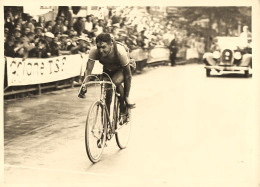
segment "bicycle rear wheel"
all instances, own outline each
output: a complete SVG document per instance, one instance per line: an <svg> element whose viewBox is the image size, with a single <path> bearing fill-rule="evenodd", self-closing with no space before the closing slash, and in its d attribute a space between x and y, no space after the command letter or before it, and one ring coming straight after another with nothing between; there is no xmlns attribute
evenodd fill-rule
<svg viewBox="0 0 260 187"><path fill-rule="evenodd" d="M95 163L99 161L101 157L103 150L105 146L106 139L107 125L107 121L105 109L101 102L99 101L95 101L91 106L89 110L86 122L85 133L85 141L86 151L89 158L93 163Z"/></svg>
<svg viewBox="0 0 260 187"><path fill-rule="evenodd" d="M131 130L132 121L131 110L129 109L127 109L128 111L127 121L124 122L122 118L120 118L120 111L118 108L118 117L119 115L115 128L116 126L116 141L119 148L122 149L126 148L130 138Z"/></svg>

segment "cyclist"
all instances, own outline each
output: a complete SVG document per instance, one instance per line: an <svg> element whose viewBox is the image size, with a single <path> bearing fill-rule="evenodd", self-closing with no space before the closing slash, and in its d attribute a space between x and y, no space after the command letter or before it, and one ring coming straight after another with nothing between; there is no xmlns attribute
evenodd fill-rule
<svg viewBox="0 0 260 187"><path fill-rule="evenodd" d="M100 33L96 38L96 46L91 49L89 53L89 58L87 62L87 66L84 75L85 77L91 74L96 60L103 64L103 72L107 73L111 78L113 82L116 86L117 91L120 95L120 112L122 116L126 116L126 107L130 108L134 108L135 104L130 102L129 96L130 92L132 75L131 70L130 64L130 60L127 52L124 46L118 43L116 43L111 35L106 33ZM86 88L83 84L83 88L79 95L80 99L81 98L85 97L85 93L87 92ZM109 110L111 101L108 91L106 103ZM124 86L121 84L124 83Z"/></svg>

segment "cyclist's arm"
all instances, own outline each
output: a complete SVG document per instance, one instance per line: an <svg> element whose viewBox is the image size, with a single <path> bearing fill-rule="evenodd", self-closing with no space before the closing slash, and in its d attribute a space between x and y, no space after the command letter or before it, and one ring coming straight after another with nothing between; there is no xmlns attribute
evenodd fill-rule
<svg viewBox="0 0 260 187"><path fill-rule="evenodd" d="M88 58L86 69L84 75L84 81L88 75L91 75L91 73L94 67L96 57L97 53L97 52L96 48L92 48L89 53L89 60ZM87 79L86 82L88 81Z"/></svg>
<svg viewBox="0 0 260 187"><path fill-rule="evenodd" d="M131 82L132 76L130 66L128 63L126 66L123 66L124 82L124 88L125 98L128 98L129 96L131 86Z"/></svg>
<svg viewBox="0 0 260 187"><path fill-rule="evenodd" d="M84 81L88 75L90 75L94 67L95 61L95 60L89 58L87 62L87 66L85 71L84 74ZM88 79L85 81L88 82Z"/></svg>

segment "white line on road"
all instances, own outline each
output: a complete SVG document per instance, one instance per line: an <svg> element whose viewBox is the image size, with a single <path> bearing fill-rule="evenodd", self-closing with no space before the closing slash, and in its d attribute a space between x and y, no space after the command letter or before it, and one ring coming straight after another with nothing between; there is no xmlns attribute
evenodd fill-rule
<svg viewBox="0 0 260 187"><path fill-rule="evenodd" d="M46 171L60 172L71 173L77 174L92 175L100 176L111 177L127 177L127 176L111 175L113 174L102 173L86 172L71 170L65 170L49 168L43 168L35 167L14 165L5 164L5 167L10 168L27 169L37 170Z"/></svg>
<svg viewBox="0 0 260 187"><path fill-rule="evenodd" d="M104 173L87 172L72 170L66 170L50 168L34 167L28 166L16 165L4 164L5 168L11 168L24 169L28 169L41 171L56 172L60 172L74 174L89 175L103 177L111 177L120 178L121 180L124 179L128 178L128 180L138 180L139 182L143 181L143 182L147 181L155 183L160 183L166 180L162 178L149 178L142 176L136 176L118 175L118 174L116 175Z"/></svg>

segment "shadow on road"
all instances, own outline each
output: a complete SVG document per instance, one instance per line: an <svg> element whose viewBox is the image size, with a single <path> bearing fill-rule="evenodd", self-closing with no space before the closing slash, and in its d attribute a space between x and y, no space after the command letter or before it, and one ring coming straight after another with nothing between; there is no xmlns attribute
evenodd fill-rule
<svg viewBox="0 0 260 187"><path fill-rule="evenodd" d="M247 77L243 74L233 73L229 73L227 74L215 75L211 75L207 78L215 78L213 77L217 78L215 77L220 78L244 78L245 79L252 78L252 74Z"/></svg>

